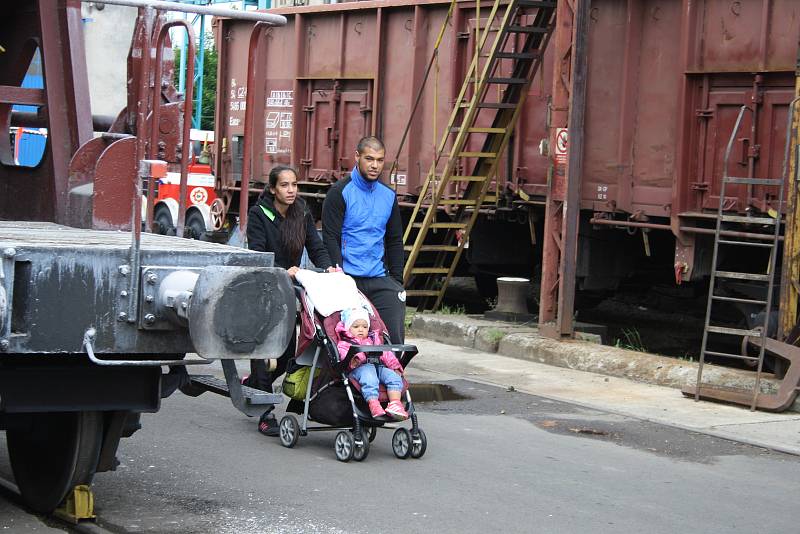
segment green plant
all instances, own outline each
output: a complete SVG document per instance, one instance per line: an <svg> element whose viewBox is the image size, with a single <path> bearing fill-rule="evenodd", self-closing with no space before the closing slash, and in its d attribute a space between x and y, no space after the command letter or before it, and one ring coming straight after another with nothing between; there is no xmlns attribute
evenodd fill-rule
<svg viewBox="0 0 800 534"><path fill-rule="evenodd" d="M494 328L490 328L486 330L485 335L486 340L490 343L493 344L499 343L502 338L506 336L506 332L502 330Z"/></svg>
<svg viewBox="0 0 800 534"><path fill-rule="evenodd" d="M640 334L636 328L631 329L623 329L622 332L623 338L616 338L615 347L642 352L648 352L643 342Z"/></svg>
<svg viewBox="0 0 800 534"><path fill-rule="evenodd" d="M404 322L406 329L410 329L414 319L416 312L416 310L412 308L406 308L405 313Z"/></svg>
<svg viewBox="0 0 800 534"><path fill-rule="evenodd" d="M215 114L217 90L216 84L218 56L214 41L214 37L212 32L206 32L204 40L203 75L203 88L201 100L202 104L201 124L200 128L206 130L213 130ZM178 86L181 48L173 46L174 56L174 84L177 89ZM195 83L195 98L197 98L196 89Z"/></svg>
<svg viewBox="0 0 800 534"><path fill-rule="evenodd" d="M442 305L439 311L440 314L449 315L463 315L466 313L463 305L456 305L452 307L448 305Z"/></svg>

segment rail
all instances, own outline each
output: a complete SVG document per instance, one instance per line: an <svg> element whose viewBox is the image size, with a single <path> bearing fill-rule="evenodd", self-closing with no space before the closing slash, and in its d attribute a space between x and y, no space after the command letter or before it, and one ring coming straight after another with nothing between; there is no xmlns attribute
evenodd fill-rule
<svg viewBox="0 0 800 534"><path fill-rule="evenodd" d="M254 27L249 41L245 109L242 169L240 183L239 212L239 228L244 236L246 229L249 204L249 194L244 193L244 189L249 187L252 171L252 162L255 110L256 59L260 38L269 25L259 21ZM266 60L258 66L262 69L266 69ZM260 77L260 82L264 84L264 79Z"/></svg>
<svg viewBox="0 0 800 534"><path fill-rule="evenodd" d="M236 10L211 6L184 4L176 2L157 0L102 0L104 4L164 10L223 17L234 19L262 22L276 26L285 26L288 20L282 16L269 13ZM95 0L81 0L82 2L87 3Z"/></svg>
<svg viewBox="0 0 800 534"><path fill-rule="evenodd" d="M176 26L183 26L187 34L188 50L187 75L190 80L194 78L194 68L196 52L195 37L192 26L185 20L173 20L161 25L156 41L156 59L152 97L151 129L149 147L149 159L158 159L158 141L160 134L161 91L163 47L164 41L168 34L170 29ZM189 141L192 115L193 91L193 83L188 83L184 94L180 178L176 235L183 236L186 216L186 205L188 189L188 175L189 153L191 146ZM153 231L155 179L152 175L148 177L146 226L148 233Z"/></svg>

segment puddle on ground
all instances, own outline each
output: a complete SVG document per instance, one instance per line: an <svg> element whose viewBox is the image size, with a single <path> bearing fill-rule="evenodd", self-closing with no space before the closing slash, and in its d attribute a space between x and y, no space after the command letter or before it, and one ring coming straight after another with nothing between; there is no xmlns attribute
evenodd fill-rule
<svg viewBox="0 0 800 534"><path fill-rule="evenodd" d="M409 386L412 400L417 403L470 399L471 397L460 394L455 391L452 386L442 384L428 383L417 383Z"/></svg>

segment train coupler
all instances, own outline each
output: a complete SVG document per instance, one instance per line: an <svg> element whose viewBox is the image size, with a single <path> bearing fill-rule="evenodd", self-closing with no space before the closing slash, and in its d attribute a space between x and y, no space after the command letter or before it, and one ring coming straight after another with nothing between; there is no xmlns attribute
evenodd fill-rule
<svg viewBox="0 0 800 534"><path fill-rule="evenodd" d="M76 524L88 520L95 520L96 516L94 512L94 498L93 493L88 485L77 485L73 489L67 496L61 506L54 511L54 515L63 520Z"/></svg>

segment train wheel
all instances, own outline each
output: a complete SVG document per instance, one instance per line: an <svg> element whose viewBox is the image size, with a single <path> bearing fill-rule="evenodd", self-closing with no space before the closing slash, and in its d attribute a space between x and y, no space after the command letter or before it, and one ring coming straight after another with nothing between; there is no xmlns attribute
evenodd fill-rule
<svg viewBox="0 0 800 534"><path fill-rule="evenodd" d="M97 466L103 437L103 418L101 412L62 412L58 413L37 413L24 416L29 424L16 428L9 428L7 432L7 443L10 461L15 481L26 504L35 511L43 513L52 512L75 485L90 484Z"/></svg>

